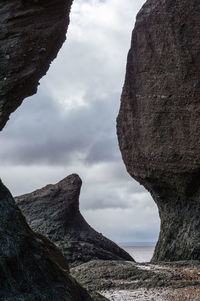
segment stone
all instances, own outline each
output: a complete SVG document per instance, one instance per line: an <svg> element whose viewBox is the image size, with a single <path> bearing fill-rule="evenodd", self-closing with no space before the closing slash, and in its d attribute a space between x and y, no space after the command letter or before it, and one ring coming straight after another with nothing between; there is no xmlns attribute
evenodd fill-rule
<svg viewBox="0 0 200 301"><path fill-rule="evenodd" d="M200 126L200 38L200 2L196 0L148 0L138 14L132 36L131 48L128 55L125 83L122 94L120 111L117 120L117 131L121 153L129 174L146 188L151 194L157 204L161 221L160 235L152 261L167 261L195 259L200 259L200 186L199 182L200 176L200 150L199 146Z"/></svg>
<svg viewBox="0 0 200 301"><path fill-rule="evenodd" d="M37 89L39 79L46 73L52 60L56 57L57 53L65 39L66 32L69 21L69 13L72 0L39 0L35 1L7 0L2 0L0 4L0 24L1 28L0 39L0 131L5 126L10 114L22 103L23 99L35 93ZM31 230L9 191L0 180L0 300L5 301L32 301L36 300L45 301L86 301L95 300L71 277L66 259L56 246L46 238L40 234L36 234Z"/></svg>
<svg viewBox="0 0 200 301"><path fill-rule="evenodd" d="M69 14L72 0L57 1L53 0L23 1L17 0L1 0L0 7L0 25L1 29L0 38L0 131L4 127L11 113L16 110L18 106L22 103L23 99L36 93L40 78L45 75L52 61L56 56L66 37L66 33L69 22Z"/></svg>
<svg viewBox="0 0 200 301"><path fill-rule="evenodd" d="M28 223L33 230L46 236L58 246L62 251L71 267L94 259L111 260L125 260L134 261L132 257L125 251L118 246L113 242L94 230L86 221L81 214L79 208L79 196L82 182L79 176L75 174L73 174L54 185L48 185L45 187L28 194L23 195L15 198L17 204L22 211L26 218Z"/></svg>
<svg viewBox="0 0 200 301"><path fill-rule="evenodd" d="M79 266L73 267L71 270L72 275L79 281L79 283L89 291L93 291L96 289L97 291L102 293L108 290L123 290L123 296L120 300L135 300L135 298L126 299L125 291L132 291L136 292L137 289L144 289L145 294L147 294L149 289L160 289L164 290L169 289L173 290L180 288L191 288L193 285L195 293L195 287L200 289L200 278L198 274L200 266L200 261L190 261L166 262L159 262L159 264L151 263L136 263L125 261L107 261L93 260ZM157 298L156 301L166 300L164 301L174 300L173 298L169 299L164 298L164 299ZM145 299L141 298L140 301L150 301L150 298ZM186 298L180 299L180 295L178 300L194 300Z"/></svg>
<svg viewBox="0 0 200 301"><path fill-rule="evenodd" d="M61 252L46 238L41 235L34 233L27 224L24 217L16 205L12 196L6 187L0 181L0 268L0 300L4 301L8 300L17 301L32 301L36 300L45 301L75 301L92 300L86 291L70 276L67 262Z"/></svg>
<svg viewBox="0 0 200 301"><path fill-rule="evenodd" d="M110 300L121 301L159 301L163 300L167 301L171 300L176 301L184 300L199 301L200 287L200 278L198 274L200 263L199 261L185 261L169 263L149 264L151 263L135 263L123 261L106 261L94 260L71 269L72 274L87 290L92 291L96 290L106 297Z"/></svg>

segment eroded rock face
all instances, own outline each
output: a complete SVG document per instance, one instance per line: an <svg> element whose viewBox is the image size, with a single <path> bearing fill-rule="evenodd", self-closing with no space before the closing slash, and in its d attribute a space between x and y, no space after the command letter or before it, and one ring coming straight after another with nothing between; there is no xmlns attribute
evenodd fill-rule
<svg viewBox="0 0 200 301"><path fill-rule="evenodd" d="M65 39L66 32L69 21L69 12L72 1L68 0L25 0L2 0L0 4L0 25L1 29L0 38L0 130L4 127L11 113L20 105L24 98L35 93L37 89L38 81L47 71L51 62L55 57ZM67 261L57 247L46 238L39 234L35 234L28 226L23 215L16 205L14 200L7 188L6 188L0 180L0 298L2 301L6 300L19 301L31 301L35 300L48 301L73 301L92 300L88 294L69 274Z"/></svg>
<svg viewBox="0 0 200 301"><path fill-rule="evenodd" d="M199 145L200 127L200 2L196 0L148 0L139 13L133 33L131 47L128 56L126 77L121 100L121 106L117 122L117 129L120 147L123 159L130 175L146 187L151 193L158 207L161 220L161 227L159 239L153 258L154 261L167 260L200 259L200 186L199 182L200 176L200 149Z"/></svg>
<svg viewBox="0 0 200 301"><path fill-rule="evenodd" d="M0 26L1 30L0 37L0 131L6 123L11 113L22 103L23 99L36 93L39 79L46 73L52 60L56 57L57 53L65 39L66 32L69 21L69 13L72 0L23 0L2 0L0 4Z"/></svg>
<svg viewBox="0 0 200 301"><path fill-rule="evenodd" d="M78 175L73 174L54 185L48 185L45 187L28 194L15 198L17 204L24 214L28 222L32 229L46 236L54 242L61 249L67 260L72 265L76 265L93 259L116 260L128 260L133 261L132 257L122 249L101 234L95 231L84 219L79 210L79 196L82 182Z"/></svg>
<svg viewBox="0 0 200 301"><path fill-rule="evenodd" d="M37 235L30 229L7 188L0 181L0 267L0 299L16 301L20 300L25 301L39 300L44 301L48 300L53 301L75 301L92 300L85 290L81 288L73 278L69 276L68 267L66 260L57 248L49 241L40 235Z"/></svg>

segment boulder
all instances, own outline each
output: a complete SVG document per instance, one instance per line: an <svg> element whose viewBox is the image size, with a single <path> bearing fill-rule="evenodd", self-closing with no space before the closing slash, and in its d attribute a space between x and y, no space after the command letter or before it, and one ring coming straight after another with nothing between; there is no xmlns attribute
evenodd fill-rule
<svg viewBox="0 0 200 301"><path fill-rule="evenodd" d="M125 82L122 94L120 111L117 120L117 130L120 148L127 170L131 176L144 186L151 194L157 204L161 221L160 235L152 261L172 261L177 260L200 259L200 186L199 182L200 176L200 150L199 146L200 126L200 21L200 2L196 0L148 0L139 12L133 32L131 46L128 57Z"/></svg>
<svg viewBox="0 0 200 301"><path fill-rule="evenodd" d="M97 232L89 225L81 214L79 208L79 196L82 182L79 176L75 174L73 174L54 185L48 185L45 187L28 194L23 195L15 198L17 204L25 216L30 226L33 230L46 236L60 248L70 265L73 266L95 259L110 260L126 260L133 261L132 257L126 252L110 240L106 238L101 234Z"/></svg>

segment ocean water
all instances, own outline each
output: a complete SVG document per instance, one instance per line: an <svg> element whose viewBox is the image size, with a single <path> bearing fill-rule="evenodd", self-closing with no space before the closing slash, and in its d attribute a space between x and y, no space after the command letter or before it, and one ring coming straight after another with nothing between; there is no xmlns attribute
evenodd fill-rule
<svg viewBox="0 0 200 301"><path fill-rule="evenodd" d="M133 257L136 262L149 262L151 259L152 258L155 247L153 246L122 246L123 249Z"/></svg>

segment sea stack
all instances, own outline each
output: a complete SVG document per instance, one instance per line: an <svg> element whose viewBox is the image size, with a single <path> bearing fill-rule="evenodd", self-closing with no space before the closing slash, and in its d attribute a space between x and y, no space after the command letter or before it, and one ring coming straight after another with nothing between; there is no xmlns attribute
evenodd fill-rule
<svg viewBox="0 0 200 301"><path fill-rule="evenodd" d="M73 266L96 259L109 260L125 260L134 261L131 256L113 242L94 230L86 221L81 214L79 208L79 198L82 182L79 176L75 174L73 174L54 185L48 185L31 193L15 198L17 204L25 216L30 226L33 230L46 236L58 246L62 251L69 264Z"/></svg>
<svg viewBox="0 0 200 301"><path fill-rule="evenodd" d="M200 259L200 163L200 37L200 2L196 0L148 0L139 13L136 22L132 37L131 48L128 55L126 77L122 95L120 111L117 120L117 130L120 148L127 170L131 176L143 185L150 192L158 207L161 221L160 235L152 261L166 261Z"/></svg>

